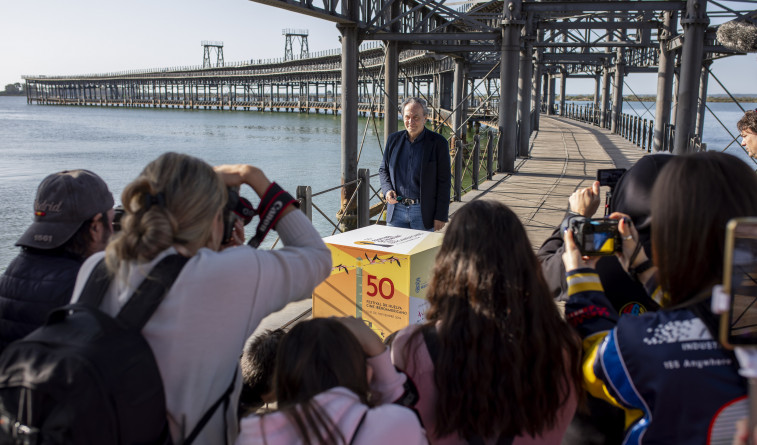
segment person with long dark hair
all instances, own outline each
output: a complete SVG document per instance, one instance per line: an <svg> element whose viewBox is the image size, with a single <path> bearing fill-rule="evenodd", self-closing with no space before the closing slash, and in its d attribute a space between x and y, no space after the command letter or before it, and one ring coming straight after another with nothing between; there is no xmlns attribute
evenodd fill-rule
<svg viewBox="0 0 757 445"><path fill-rule="evenodd" d="M466 204L457 212L447 228L435 265L427 297L430 305L424 325L407 327L398 333L392 344L392 358L395 365L408 374L417 387L419 398L416 408L433 444L498 443L559 443L576 409L580 394L580 340L561 317L548 289L524 227L516 215L504 205L493 201L479 200Z"/></svg>
<svg viewBox="0 0 757 445"><path fill-rule="evenodd" d="M629 423L624 444L658 443L683 444L730 443L735 431L734 420L745 415L747 387L745 379L739 375L735 356L717 343L718 320L709 308L713 286L722 282L726 224L732 217L757 216L757 176L741 159L719 152L702 152L672 158L663 168L653 187L651 211L652 262L641 247L638 233L627 215L613 212L610 216L619 220L619 230L623 240L619 261L626 270L636 270L638 279L655 299L662 302L662 309L635 317L619 317L605 294L594 268L598 257L584 257L576 247L572 232L566 232L563 259L567 272L569 300L566 306L566 316L584 338L584 376L589 392L627 410Z"/></svg>
<svg viewBox="0 0 757 445"><path fill-rule="evenodd" d="M418 445L427 443L424 432L416 416L410 409L391 403L403 395L406 376L396 371L391 362L388 349L363 321L355 318L317 318L296 324L281 340L277 353L274 381L279 411L258 416L250 416L243 419L237 445L276 444L380 445L389 444Z"/></svg>

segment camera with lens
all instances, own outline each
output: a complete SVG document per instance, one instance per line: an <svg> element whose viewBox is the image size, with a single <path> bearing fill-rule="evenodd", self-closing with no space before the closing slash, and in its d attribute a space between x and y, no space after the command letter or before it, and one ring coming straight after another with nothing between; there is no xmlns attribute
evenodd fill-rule
<svg viewBox="0 0 757 445"><path fill-rule="evenodd" d="M222 243L225 244L231 241L236 220L241 220L245 226L250 223L253 218L257 213L249 200L239 195L239 187L229 187L227 190L228 198L223 213L224 230Z"/></svg>
<svg viewBox="0 0 757 445"><path fill-rule="evenodd" d="M125 209L122 205L114 206L114 215L113 220L111 225L113 233L119 232L122 228L121 221L125 213Z"/></svg>
<svg viewBox="0 0 757 445"><path fill-rule="evenodd" d="M578 216L570 219L567 226L572 230L574 240L582 255L587 256L604 256L611 255L622 250L622 242L618 227L619 220L604 218L587 218Z"/></svg>

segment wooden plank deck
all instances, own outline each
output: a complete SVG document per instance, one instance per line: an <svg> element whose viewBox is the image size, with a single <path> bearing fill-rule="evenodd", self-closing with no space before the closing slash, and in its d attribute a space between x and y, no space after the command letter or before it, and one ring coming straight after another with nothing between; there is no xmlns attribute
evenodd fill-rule
<svg viewBox="0 0 757 445"><path fill-rule="evenodd" d="M568 197L577 189L588 186L595 180L597 169L610 168L628 168L647 153L620 136L588 124L562 118L542 115L540 119L540 130L532 135L530 157L516 159L516 174L495 174L493 179L482 184L475 190L464 195L461 202L452 203L450 209L451 218L462 205L475 199L492 199L505 203L518 215L525 226L535 251L563 219L568 203ZM263 320L256 333L282 326L301 316L311 308L311 299L306 299L290 304L281 311L271 315ZM603 187L603 205L605 191Z"/></svg>
<svg viewBox="0 0 757 445"><path fill-rule="evenodd" d="M628 168L647 152L619 136L589 124L556 117L541 115L540 120L540 130L532 136L530 157L516 159L516 174L495 174L493 179L479 186L479 190L470 192L464 195L461 202L452 203L450 210L451 215L464 204L475 199L490 199L505 203L518 215L525 226L535 251L563 219L568 203L568 197L577 189L590 186L595 179L597 169L616 168ZM603 187L602 205L604 205L604 194L607 190ZM597 217L604 207L600 206Z"/></svg>

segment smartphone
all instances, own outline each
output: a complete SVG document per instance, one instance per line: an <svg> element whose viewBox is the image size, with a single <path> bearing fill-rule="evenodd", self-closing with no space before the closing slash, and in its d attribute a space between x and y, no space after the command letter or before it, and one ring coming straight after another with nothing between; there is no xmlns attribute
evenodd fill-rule
<svg viewBox="0 0 757 445"><path fill-rule="evenodd" d="M735 346L757 345L757 217L734 218L727 224L726 231L723 285L723 291L730 297L730 309L721 315L720 332L721 343L727 348L731 349Z"/></svg>
<svg viewBox="0 0 757 445"><path fill-rule="evenodd" d="M573 232L575 241L582 255L589 256L605 256L612 255L622 248L618 225L619 220L606 218L574 218L570 220L570 226Z"/></svg>
<svg viewBox="0 0 757 445"><path fill-rule="evenodd" d="M626 168L616 168L612 169L597 169L597 179L600 183L600 186L608 186L614 188L617 184L621 176L626 172Z"/></svg>

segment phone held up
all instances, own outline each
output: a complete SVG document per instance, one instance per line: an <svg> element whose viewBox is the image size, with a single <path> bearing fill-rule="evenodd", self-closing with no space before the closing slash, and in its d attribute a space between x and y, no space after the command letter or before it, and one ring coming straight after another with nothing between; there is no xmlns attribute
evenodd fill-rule
<svg viewBox="0 0 757 445"><path fill-rule="evenodd" d="M626 172L626 168L615 168L611 169L597 169L597 179L601 186L607 186L613 189L617 184L621 176Z"/></svg>
<svg viewBox="0 0 757 445"><path fill-rule="evenodd" d="M731 350L735 346L749 346L757 345L757 216L731 219L726 228L726 232L723 280L723 290L730 300L730 309L721 314L720 333L720 343Z"/></svg>
<svg viewBox="0 0 757 445"><path fill-rule="evenodd" d="M572 230L574 240L582 255L587 256L606 256L611 255L622 250L621 238L618 227L619 220L607 218L587 218L580 216L575 216L568 221L567 227Z"/></svg>

